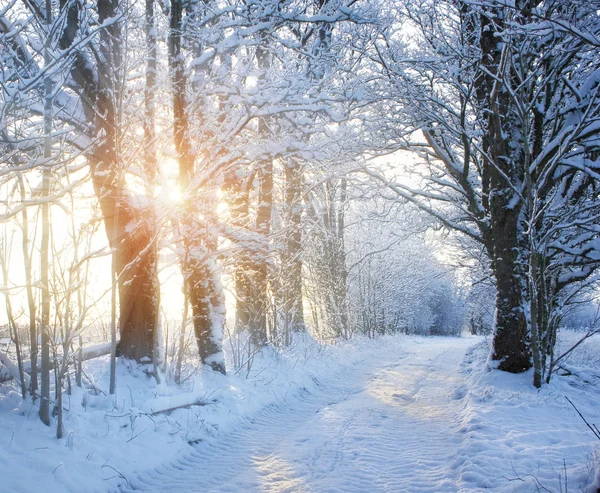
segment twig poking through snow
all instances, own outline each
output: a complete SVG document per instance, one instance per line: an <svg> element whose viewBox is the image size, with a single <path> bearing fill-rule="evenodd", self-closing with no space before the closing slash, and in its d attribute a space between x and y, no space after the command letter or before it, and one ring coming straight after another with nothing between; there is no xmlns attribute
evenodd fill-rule
<svg viewBox="0 0 600 493"><path fill-rule="evenodd" d="M116 474L117 472L118 477L122 478L126 483L129 488L130 486L130 484L127 478L120 472L112 466L105 464L101 467L103 468L106 467L112 469ZM112 479L116 476L111 476L113 477L105 478L104 481Z"/></svg>
<svg viewBox="0 0 600 493"><path fill-rule="evenodd" d="M570 399L566 396L565 397L565 398L572 406L584 422L596 437L600 440L600 432L596 426L596 425L592 424L592 425L587 421L578 409Z"/></svg>

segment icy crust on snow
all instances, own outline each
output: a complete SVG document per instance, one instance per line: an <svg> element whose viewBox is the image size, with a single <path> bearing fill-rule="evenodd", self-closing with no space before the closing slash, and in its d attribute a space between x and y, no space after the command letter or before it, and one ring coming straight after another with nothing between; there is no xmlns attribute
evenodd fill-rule
<svg viewBox="0 0 600 493"><path fill-rule="evenodd" d="M597 380L581 380L574 370L570 376L554 375L550 383L538 391L532 385L532 372L516 375L488 369L486 362L489 352L489 342L483 341L468 350L460 371L464 376L464 383L456 388L452 397L463 402L458 431L463 438L453 466L458 472L459 492L493 491L498 493L543 491L558 492L568 491L596 493L598 486L593 486L594 470L600 466L594 452L600 444L564 396L570 398L589 423L600 423L600 387ZM583 359L586 353L599 353L600 339L596 338L588 341L571 359L570 365L575 369L581 363L590 364ZM568 343L576 341L577 335L570 333L563 337L562 346L567 347Z"/></svg>
<svg viewBox="0 0 600 493"><path fill-rule="evenodd" d="M39 421L36 407L29 401L22 402L16 384L0 386L0 492L5 493L24 493L41 491L72 492L76 493L115 491L129 483L129 479L146 474L164 464L193 453L193 444L202 441L216 441L224 434L236 429L242 421L260 413L265 407L318 387L320 379L340 375L367 354L372 356L391 342L391 337L374 341L360 338L335 345L321 346L308 338L298 337L292 347L280 352L268 349L257 355L246 379L247 367L235 373L230 367L227 377L209 370L203 370L180 386L171 383L158 385L144 373L144 367L131 369L129 362L118 365L116 398L107 394L108 384L108 357L84 362L84 371L98 390L77 388L74 384L71 397L65 396L65 438L57 441L55 424L48 428ZM159 411L195 402L201 404L166 412Z"/></svg>

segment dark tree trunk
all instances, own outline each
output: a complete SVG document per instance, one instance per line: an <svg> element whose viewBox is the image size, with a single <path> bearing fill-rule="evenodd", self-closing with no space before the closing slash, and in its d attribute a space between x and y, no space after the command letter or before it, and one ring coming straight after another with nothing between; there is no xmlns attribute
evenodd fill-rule
<svg viewBox="0 0 600 493"><path fill-rule="evenodd" d="M138 210L131 205L123 185L124 179L118 156L117 114L116 107L120 84L118 75L121 68L121 36L119 23L115 22L101 30L99 48L102 58L96 74L92 71L92 65L83 52L77 52L71 75L79 88L80 96L88 121L94 122L91 138L99 141L89 157L93 187L99 201L110 246L115 250L119 292L120 312L119 322L120 332L119 355L141 362L151 361L158 310L157 250L154 241L153 211ZM66 49L72 44L79 29L79 3L70 3L65 29L60 40L61 48ZM98 20L101 23L116 16L118 8L118 0L97 0ZM68 6L66 0L61 0L62 8ZM102 133L103 139L96 139Z"/></svg>
<svg viewBox="0 0 600 493"><path fill-rule="evenodd" d="M527 322L524 310L526 281L522 272L523 268L515 252L514 243L510 241L499 241L497 257L494 261L494 269L497 293L496 302L496 326L493 338L493 348L492 359L498 362L498 369L514 373L518 373L528 370L531 366L531 352Z"/></svg>
<svg viewBox="0 0 600 493"><path fill-rule="evenodd" d="M158 313L158 280L156 274L157 251L154 241L155 232L153 222L145 216L153 217L150 211L143 211L132 207L123 191L123 176L119 169L116 100L119 93L119 73L121 61L120 27L117 22L101 32L101 48L105 62L105 70L99 70L96 106L98 111L100 123L105 133L105 139L99 146L95 154L103 159L95 161L92 170L93 182L96 193L100 198L100 204L111 246L115 251L119 291L119 320L120 340L118 350L118 355L141 362L152 362L153 345ZM99 22L115 17L117 10L117 2L113 0L98 0Z"/></svg>
<svg viewBox="0 0 600 493"><path fill-rule="evenodd" d="M340 315L341 329L344 337L348 337L348 322L347 301L346 297L347 293L347 281L348 275L346 262L345 231L345 211L347 196L347 183L346 179L342 179L340 183L340 195L336 210L337 219L336 224L336 241L335 262L336 282L334 286L338 308Z"/></svg>
<svg viewBox="0 0 600 493"><path fill-rule="evenodd" d="M156 266L157 256L153 225L145 224L139 217L140 212L136 210L128 210L122 206L118 206L119 225L116 229L120 234L121 239L116 248L116 266L118 275L119 299L119 317L120 339L118 347L118 355L141 362L151 362L153 358L154 344L154 336L158 319L159 299L159 285ZM126 220L133 221L138 220L138 224L134 231L126 231L127 224L132 224Z"/></svg>
<svg viewBox="0 0 600 493"><path fill-rule="evenodd" d="M515 373L526 371L531 367L531 351L528 324L524 309L528 294L528 286L526 276L528 261L527 255L528 247L525 238L521 215L522 208L526 206L521 198L517 197L513 185L523 180L525 163L522 151L511 139L517 139L518 127L511 112L510 94L501 88L501 84L493 74L501 78L506 77L501 44L495 34L503 28L503 18L496 12L480 15L480 44L483 68L477 82L476 93L481 109L487 120L487 133L481 138L485 154L482 173L483 203L489 213L489 230L482 230L485 244L491 259L497 287L496 310L496 327L493 338L492 359L498 362L498 369Z"/></svg>
<svg viewBox="0 0 600 493"><path fill-rule="evenodd" d="M189 125L185 98L187 83L182 48L183 1L175 0L171 3L169 47L169 61L173 92L174 141L179 163L179 179L181 190L185 198L180 225L184 250L182 258L182 271L191 307L194 330L200 358L203 364L209 364L213 370L225 374L225 366L222 351L222 327L224 320L224 304L219 283L213 268L210 248L214 242L209 238L201 238L198 205L201 200L190 200L196 195L190 188L194 174L195 161L188 133Z"/></svg>
<svg viewBox="0 0 600 493"><path fill-rule="evenodd" d="M261 243L255 248L249 249L242 256L248 256L251 260L249 264L250 269L247 273L249 277L248 289L244 294L248 312L248 327L253 344L257 347L266 345L268 341L267 326L267 315L271 304L269 296L270 242L273 196L273 159L268 155L259 157L256 175L259 181L257 210L255 224L255 231L259 235ZM260 75L259 85L262 84L270 66L270 55L264 45L265 39L261 37L261 43L256 50L257 65ZM267 117L260 117L258 121L258 138L262 143L268 138L269 131ZM243 264L239 267L244 268Z"/></svg>
<svg viewBox="0 0 600 493"><path fill-rule="evenodd" d="M143 124L144 132L144 170L146 174L146 181L151 187L155 183L158 172L158 168L156 152L155 109L156 76L157 64L157 44L154 11L154 0L145 0L145 30L147 55L146 78L144 96L144 120Z"/></svg>
<svg viewBox="0 0 600 493"><path fill-rule="evenodd" d="M42 422L46 425L50 425L50 412L49 408L50 400L50 311L51 297L49 280L50 224L50 214L49 203L45 201L41 207L41 220L42 224L40 254L40 281L42 289L41 300L41 395L39 415ZM53 101L52 97L53 89L53 81L48 73L44 78L44 156L45 164L42 174L42 198L48 198L50 191L52 147ZM51 0L46 0L45 5L46 27L49 34L53 22L52 5ZM48 67L52 61L50 50L51 39L47 38L44 50L44 66Z"/></svg>
<svg viewBox="0 0 600 493"><path fill-rule="evenodd" d="M187 281L186 283L192 310L194 332L197 343L199 355L202 363L207 364L215 371L225 374L226 371L222 353L221 340L221 334L215 334L215 325L222 325L225 315L224 302L221 298L221 292L211 268L208 259L199 259L194 256L189 256L186 263ZM191 247L187 248L192 251L199 251Z"/></svg>
<svg viewBox="0 0 600 493"><path fill-rule="evenodd" d="M492 360L498 361L498 369L518 374L531 368L531 351L528 324L524 309L528 294L528 285L526 275L528 264L527 254L528 250L524 235L524 226L521 222L521 209L524 205L521 200L515 200L514 193L507 182L506 176L517 177L518 170L513 169L506 158L510 151L503 138L503 130L498 113L500 109L492 104L495 113L488 119L488 127L490 143L488 148L490 185L489 208L491 231L491 243L488 247L492 260L492 266L496 280L497 297L496 302L496 326L493 338Z"/></svg>
<svg viewBox="0 0 600 493"><path fill-rule="evenodd" d="M112 175L112 180L119 180L112 172L116 167L116 158L113 154L111 143L99 147L98 152L104 151L105 160L98 162L92 162L92 175L102 177L92 179L96 195L100 197L99 201L110 246L114 249L119 301L119 324L120 338L117 355L140 362L152 362L153 344L157 321L159 301L159 285L156 266L157 256L154 225L152 221L152 211L144 211L130 206L127 196L121 195L121 186L107 182L105 173Z"/></svg>

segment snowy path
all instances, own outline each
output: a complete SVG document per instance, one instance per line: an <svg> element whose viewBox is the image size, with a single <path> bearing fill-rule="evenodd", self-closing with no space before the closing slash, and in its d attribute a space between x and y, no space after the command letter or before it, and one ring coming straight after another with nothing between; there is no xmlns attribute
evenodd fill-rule
<svg viewBox="0 0 600 493"><path fill-rule="evenodd" d="M132 479L131 486L136 490L160 492L389 492L457 492L457 471L452 469L462 438L458 432L461 380L458 367L473 339L432 339L425 343L413 342L404 347L392 347L383 354L371 354L360 364L329 381L319 381L319 391L292 397L275 406L270 406L252 420L241 422L236 432L221 436L215 441L200 444L188 456L151 474Z"/></svg>

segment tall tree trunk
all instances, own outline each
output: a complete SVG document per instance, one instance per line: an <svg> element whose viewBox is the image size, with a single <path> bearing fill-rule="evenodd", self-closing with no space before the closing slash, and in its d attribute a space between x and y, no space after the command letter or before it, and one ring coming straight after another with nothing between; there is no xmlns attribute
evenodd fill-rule
<svg viewBox="0 0 600 493"><path fill-rule="evenodd" d="M496 281L497 296L496 301L496 325L493 337L492 359L498 362L498 368L505 371L516 373L525 371L531 367L531 351L528 324L524 308L527 297L527 286L526 271L528 262L526 254L527 248L523 243L523 234L519 209L524 205L510 207L514 192L510 190L500 169L505 168L502 156L506 156L505 147L500 136L501 126L490 121L490 126L496 129L497 134L490 137L495 140L490 149L490 157L496 161L491 164L490 207L490 219L493 245L487 250L492 252L492 265Z"/></svg>
<svg viewBox="0 0 600 493"><path fill-rule="evenodd" d="M57 440L63 438L64 433L63 414L63 378L68 367L64 360L61 364L55 354L53 365L55 370L55 382L56 390L55 388L56 402L55 406L56 426L57 424L56 433ZM65 357L68 355L68 352L64 353Z"/></svg>
<svg viewBox="0 0 600 493"><path fill-rule="evenodd" d="M118 347L118 354L126 358L148 363L152 361L154 350L154 334L156 330L159 308L159 285L157 271L157 252L154 225L140 216L141 212L133 208L128 208L125 200L119 203L114 203L118 220L116 229L119 233L114 245L116 270L118 277L120 341ZM132 232L127 226L132 224L136 225Z"/></svg>
<svg viewBox="0 0 600 493"><path fill-rule="evenodd" d="M236 297L236 330L248 330L253 344L258 347L263 346L268 343L267 316L271 304L269 298L269 262L270 258L269 245L273 197L273 160L268 155L259 157L254 177L258 178L258 202L254 229L261 239L261 243L257 246L252 247L240 241L239 246L240 250L234 273ZM237 168L229 172L225 185L229 198L232 222L240 230L249 227L248 220L250 179L246 177L241 169ZM264 77L269 66L269 55L262 45L256 48L257 66L260 70L259 85L264 81ZM264 139L268 133L267 119L260 117L257 131L259 139Z"/></svg>
<svg viewBox="0 0 600 493"><path fill-rule="evenodd" d="M284 249L282 255L284 309L284 316L287 322L285 326L294 332L304 332L306 328L304 318L302 294L302 231L301 227L302 215L302 169L297 160L291 159L285 166L285 209L286 219L284 243Z"/></svg>
<svg viewBox="0 0 600 493"><path fill-rule="evenodd" d="M156 76L157 64L157 44L155 20L154 7L154 0L145 0L145 29L147 58L146 75L144 97L144 119L143 123L144 135L144 169L146 176L145 182L151 187L154 186L158 172L158 168L156 152L155 109ZM149 189L149 196L152 195L153 190Z"/></svg>
<svg viewBox="0 0 600 493"><path fill-rule="evenodd" d="M243 243L239 241L237 259L233 276L236 302L235 323L235 331L249 330L250 320L251 272L252 266L248 249ZM223 188L227 197L228 206L233 227L240 231L248 226L249 200L249 178L245 176L241 168L235 167L226 174L225 181Z"/></svg>
<svg viewBox="0 0 600 493"><path fill-rule="evenodd" d="M348 275L346 261L345 236L345 210L347 198L347 180L344 178L340 180L340 190L339 201L336 208L337 210L336 227L335 278L334 291L336 295L338 309L340 313L341 332L344 337L348 337L348 311L346 295L347 295L347 281Z"/></svg>
<svg viewBox="0 0 600 493"><path fill-rule="evenodd" d="M116 251L113 250L111 257L111 306L110 321L111 337L110 366L109 389L109 394L114 395L116 391L116 365L118 345L117 336L117 303L118 285L116 261Z"/></svg>
<svg viewBox="0 0 600 493"><path fill-rule="evenodd" d="M179 343L177 351L177 355L175 375L175 382L180 385L181 381L181 375L184 352L185 352L185 338L188 320L189 298L186 290L184 285L184 302L183 313L180 332L179 337Z"/></svg>
<svg viewBox="0 0 600 493"><path fill-rule="evenodd" d="M533 383L536 388L541 388L543 375L541 351L541 329L543 326L543 321L539 314L540 309L539 305L540 297L538 291L540 287L541 266L539 261L540 257L537 252L533 251L530 253L529 270L529 280L530 292L529 296L530 302L531 349L533 360L534 374Z"/></svg>
<svg viewBox="0 0 600 493"><path fill-rule="evenodd" d="M347 288L346 256L344 239L345 227L344 210L346 198L346 180L341 180L338 184L329 179L324 185L324 197L323 224L327 247L324 250L324 265L326 266L327 276L324 280L326 297L327 315L330 320L329 325L336 336L346 335L347 331L346 294Z"/></svg>
<svg viewBox="0 0 600 493"><path fill-rule="evenodd" d="M112 22L101 30L99 48L101 55L97 73L93 72L91 63L82 52L76 53L71 75L78 86L87 121L94 122L91 137L98 142L89 157L93 187L99 201L110 246L115 251L115 262L118 275L120 340L118 349L119 355L142 362L150 362L153 354L153 343L158 311L158 282L156 265L157 257L153 216L153 211L138 210L128 198L124 185L124 171L119 160L117 125L117 103L119 95L119 72L121 68L121 35L119 22ZM61 48L65 49L71 46L79 30L79 3L61 0L61 7L68 9L66 26L60 41ZM119 0L97 0L98 21L103 24L117 15Z"/></svg>
<svg viewBox="0 0 600 493"><path fill-rule="evenodd" d="M531 366L531 352L527 321L524 310L524 289L527 284L522 272L523 266L521 260L517 258L513 241L497 240L497 256L494 260L494 270L497 291L496 302L496 325L493 337L493 346L492 359L498 362L498 368L505 371L516 373L528 370Z"/></svg>
<svg viewBox="0 0 600 493"><path fill-rule="evenodd" d="M506 76L506 56L502 43L498 43L497 32L502 30L504 20L498 11L492 8L493 12L480 15L480 44L483 66L476 88L477 99L487 119L487 131L482 140L485 157L483 173L483 202L490 214L490 232L482 232L487 237L486 246L491 259L497 287L496 310L496 325L493 337L492 359L498 362L498 368L505 371L516 373L525 371L531 367L531 354L529 329L524 309L527 297L527 245L524 239L521 211L526 205L516 194L508 180L518 181L523 178L524 156L506 136L515 137L517 123L510 119L510 95L500 87L502 78Z"/></svg>
<svg viewBox="0 0 600 493"><path fill-rule="evenodd" d="M223 327L225 316L225 309L222 291L212 259L212 253L208 246L211 242L209 238L201 238L200 233L199 213L195 201L191 200L192 194L191 186L194 175L194 158L188 132L189 124L185 98L187 83L184 58L182 51L182 38L183 4L182 0L174 0L171 5L169 48L169 61L172 80L173 98L174 140L179 162L179 180L184 199L180 228L184 250L182 261L183 276L192 310L192 319L200 358L203 364L208 364L214 370L225 374L225 365L222 350Z"/></svg>
<svg viewBox="0 0 600 493"><path fill-rule="evenodd" d="M267 314L270 306L268 285L270 258L270 239L273 196L273 161L269 156L261 159L258 169L259 184L256 223L256 231L260 236L262 240L258 250L253 253L253 262L252 291L250 295L251 308L250 332L254 345L258 347L267 345ZM266 59L268 55L259 46L257 50L258 66L263 71L267 69L268 63ZM258 129L259 138L265 138L268 132L267 121L263 118L259 118Z"/></svg>
<svg viewBox="0 0 600 493"><path fill-rule="evenodd" d="M120 340L118 350L119 355L141 362L151 362L153 357L154 341L158 311L158 293L159 285L156 273L157 252L155 242L155 231L151 213L137 209L129 200L125 192L123 172L120 168L119 154L117 105L120 92L121 48L121 35L119 23L115 22L101 32L100 48L105 62L105 70L100 70L98 76L97 110L106 136L96 152L96 156L102 156L103 160L94 162L92 169L94 178L93 182L104 216L107 233L112 241L111 247L115 250L115 262L118 276L119 298L119 318ZM117 0L98 0L99 23L116 17L118 5Z"/></svg>
<svg viewBox="0 0 600 493"><path fill-rule="evenodd" d="M50 161L52 157L52 136L53 100L52 96L53 90L53 83L50 74L45 74L44 81L44 164L42 174L42 201L41 212L42 228L40 252L40 280L42 292L41 313L41 330L42 336L41 359L41 395L39 415L42 422L49 427L50 421L50 308L51 297L49 282L50 219L48 198L50 194L51 165ZM46 31L48 35L44 49L44 66L49 67L52 62L51 51L51 45L52 5L51 0L45 0L45 11Z"/></svg>
<svg viewBox="0 0 600 493"><path fill-rule="evenodd" d="M208 258L197 258L198 249L188 243L186 250L195 253L189 256L184 264L186 272L186 278L192 312L194 332L198 347L199 355L202 363L208 365L215 371L225 374L226 370L222 349L223 328L225 319L225 306L221 287L216 278L216 274Z"/></svg>
<svg viewBox="0 0 600 493"><path fill-rule="evenodd" d="M524 279L514 272L522 269L514 261L497 258L495 272L497 290L496 307L496 325L493 340L492 360L498 361L498 369L514 373L519 373L531 369L531 350L526 317L523 308L523 287Z"/></svg>
<svg viewBox="0 0 600 493"><path fill-rule="evenodd" d="M38 385L38 338L36 314L36 303L33 288L32 263L31 254L29 248L29 221L27 207L24 207L22 211L22 249L25 271L25 280L28 306L29 322L30 346L30 354L31 376L29 392L34 401L37 397ZM18 173L18 180L21 199L24 203L26 198L24 181L22 175Z"/></svg>

